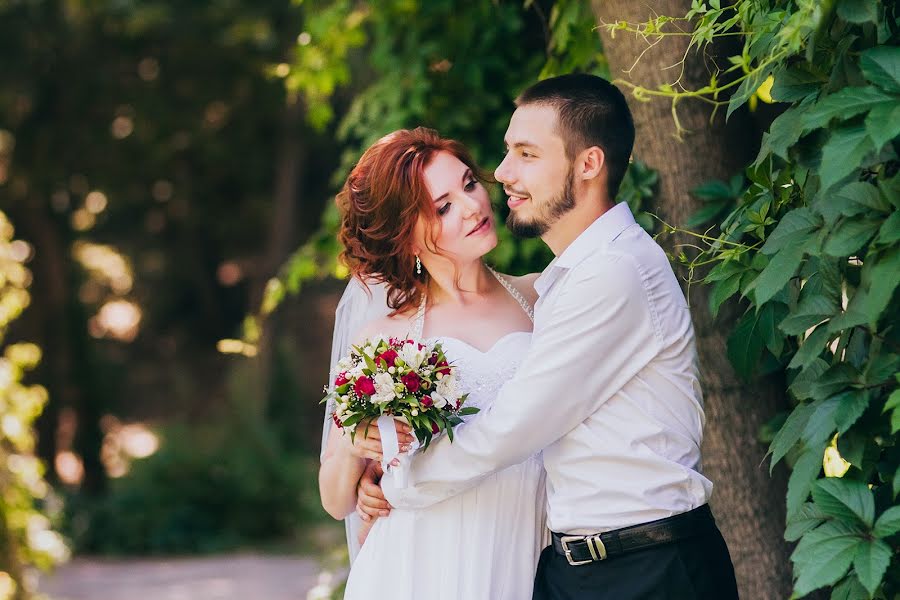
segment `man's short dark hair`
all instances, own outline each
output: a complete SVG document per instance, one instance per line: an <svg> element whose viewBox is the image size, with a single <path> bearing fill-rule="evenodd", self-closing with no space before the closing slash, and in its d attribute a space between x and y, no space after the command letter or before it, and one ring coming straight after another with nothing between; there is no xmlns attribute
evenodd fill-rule
<svg viewBox="0 0 900 600"><path fill-rule="evenodd" d="M564 141L567 157L571 162L585 147L598 146L603 150L608 171L608 189L610 201L614 201L630 160L634 141L634 124L629 108L621 91L607 80L588 74L568 74L543 80L531 86L521 93L515 102L516 106L533 105L547 105L556 108L558 120L558 132Z"/></svg>

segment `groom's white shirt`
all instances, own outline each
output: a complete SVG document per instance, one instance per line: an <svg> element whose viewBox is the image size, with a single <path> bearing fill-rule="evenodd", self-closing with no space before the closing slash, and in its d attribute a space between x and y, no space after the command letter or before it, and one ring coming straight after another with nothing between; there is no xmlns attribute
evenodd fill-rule
<svg viewBox="0 0 900 600"><path fill-rule="evenodd" d="M408 488L397 489L388 475L381 482L387 498L397 508L421 508L460 493L496 471L518 463L541 450L547 475L548 525L554 532L588 534L642 523L691 510L707 502L713 484L700 473L700 449L704 419L693 328L685 299L663 250L636 223L626 203L621 203L601 216L546 268L534 285L540 297L536 305L532 344L516 375L504 385L492 406L458 428L453 443L442 438L411 460Z"/></svg>

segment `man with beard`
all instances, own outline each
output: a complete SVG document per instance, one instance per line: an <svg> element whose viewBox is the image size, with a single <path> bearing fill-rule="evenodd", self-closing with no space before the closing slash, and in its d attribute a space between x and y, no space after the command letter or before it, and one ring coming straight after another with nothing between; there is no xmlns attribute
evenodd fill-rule
<svg viewBox="0 0 900 600"><path fill-rule="evenodd" d="M737 599L733 569L728 551L707 504L713 484L702 475L700 450L704 418L693 329L687 304L664 252L636 223L626 203L614 204L631 155L635 129L625 99L615 86L596 76L573 74L540 81L520 94L506 134L507 155L494 173L509 198L508 228L520 236L540 236L557 256L533 284L538 293L531 346L516 375L506 383L492 406L459 428L452 443L442 438L409 461L409 487L398 490L389 474L382 481L384 495L394 507L415 508L438 502L542 451L547 476L548 518L553 540L542 553L535 578L534 599ZM360 492L362 505L369 501L364 483Z"/></svg>

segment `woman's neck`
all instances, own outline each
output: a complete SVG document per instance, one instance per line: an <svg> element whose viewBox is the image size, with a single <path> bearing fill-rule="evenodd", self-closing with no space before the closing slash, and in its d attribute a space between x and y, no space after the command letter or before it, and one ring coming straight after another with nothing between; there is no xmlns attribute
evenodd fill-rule
<svg viewBox="0 0 900 600"><path fill-rule="evenodd" d="M488 268L480 259L464 266L452 264L448 264L446 268L436 268L432 273L428 288L429 301L434 304L452 303L463 305L478 299L492 292L497 284L496 280Z"/></svg>

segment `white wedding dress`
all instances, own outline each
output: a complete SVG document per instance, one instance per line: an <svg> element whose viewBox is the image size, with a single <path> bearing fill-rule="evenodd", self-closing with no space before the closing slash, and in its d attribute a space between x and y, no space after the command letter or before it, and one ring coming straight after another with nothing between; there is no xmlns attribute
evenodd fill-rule
<svg viewBox="0 0 900 600"><path fill-rule="evenodd" d="M393 510L389 516L377 519L351 568L343 600L526 600L531 598L534 574L539 556L548 539L545 527L545 475L539 453L524 462L488 476L476 486L444 501L422 510ZM487 410L503 384L514 375L530 343L530 332L513 332L500 339L485 353L460 340L450 337L435 338L430 341L440 341L447 356L456 366L461 389L470 393L465 405ZM416 329L420 331L424 311L420 310ZM516 297L528 313L530 308L521 297ZM498 274L498 279L513 293L507 282ZM466 419L478 419L476 414Z"/></svg>

